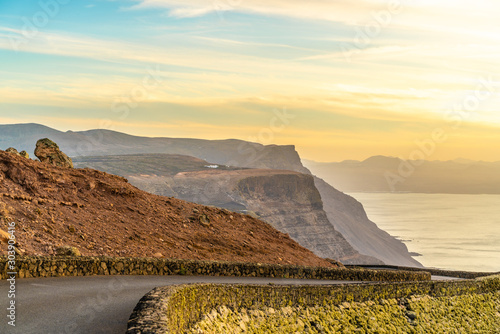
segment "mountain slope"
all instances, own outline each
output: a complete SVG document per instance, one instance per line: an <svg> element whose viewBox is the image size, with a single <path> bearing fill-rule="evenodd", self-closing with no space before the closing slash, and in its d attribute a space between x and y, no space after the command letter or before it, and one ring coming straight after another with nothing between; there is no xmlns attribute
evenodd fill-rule
<svg viewBox="0 0 500 334"><path fill-rule="evenodd" d="M0 151L0 228L6 231L8 222L16 222L16 239L21 251L36 255L53 254L57 247L66 245L78 247L83 255L136 256L163 256L173 258L180 258L270 263L290 263L304 265L331 266L329 262L318 257L266 223L252 217L216 208L197 205L176 199L149 194L130 185L124 178L89 169L69 169L56 167Z"/></svg>

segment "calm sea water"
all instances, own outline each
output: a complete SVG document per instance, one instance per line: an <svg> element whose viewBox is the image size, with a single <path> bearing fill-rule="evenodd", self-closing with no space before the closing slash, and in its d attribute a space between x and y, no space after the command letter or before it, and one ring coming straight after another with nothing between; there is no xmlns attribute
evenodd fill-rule
<svg viewBox="0 0 500 334"><path fill-rule="evenodd" d="M369 217L373 221L382 229L404 242L410 251L422 254L414 258L426 266L445 269L496 272L500 271L500 195L469 195L394 193L350 193L363 204Z"/></svg>

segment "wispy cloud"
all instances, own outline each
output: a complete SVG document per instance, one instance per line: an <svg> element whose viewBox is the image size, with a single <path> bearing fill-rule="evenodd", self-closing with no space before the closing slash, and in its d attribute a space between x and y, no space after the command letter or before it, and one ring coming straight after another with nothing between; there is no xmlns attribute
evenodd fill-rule
<svg viewBox="0 0 500 334"><path fill-rule="evenodd" d="M278 15L306 19L342 22L350 24L364 23L368 20L373 20L375 14L385 11L399 12L404 13L405 19L412 18L428 18L420 22L421 26L431 26L435 23L442 22L444 27L451 22L459 23L472 22L478 23L482 26L492 22L496 17L496 10L499 6L494 0L479 0L474 2L473 7L469 0L441 1L424 0L418 1L359 0L354 4L349 0L310 0L306 2L299 0L259 0L245 1L217 0L208 2L204 0L181 1L177 0L133 0L139 3L131 7L136 9L143 8L166 8L172 16L189 17L204 15L208 13L220 11L232 11L252 13L267 15Z"/></svg>
<svg viewBox="0 0 500 334"><path fill-rule="evenodd" d="M183 1L175 0L136 0L137 4L130 8L136 9L153 8L164 8L170 16L182 18L202 16L211 13L222 13L231 11L269 16L278 16L315 21L338 22L354 28L375 27L379 24L384 30L399 29L410 29L405 32L426 32L445 33L486 40L496 41L500 39L497 29L497 14L500 9L500 4L493 0L476 0L473 5L468 0L446 1L440 1L424 0L420 1L358 0L355 4L349 0L311 0L307 1L297 0L256 0L246 1L216 0L212 1L198 0ZM357 34L360 30L353 30L353 35Z"/></svg>
<svg viewBox="0 0 500 334"><path fill-rule="evenodd" d="M252 47L260 47L275 48L294 49L308 51L317 52L320 50L284 44L274 43L253 42L245 41L231 40L229 39L199 36L195 38L197 38L215 43L222 44L227 44L240 45Z"/></svg>
<svg viewBox="0 0 500 334"><path fill-rule="evenodd" d="M196 54L186 47L164 47L118 40L90 38L85 36L50 32L40 32L39 37L22 48L23 52L92 59L104 64L109 63L118 64L117 74L113 76L86 73L87 75L43 77L39 81L33 76L25 82L11 82L9 90L0 90L0 96L9 101L21 100L42 103L50 100L57 105L67 103L72 99L86 99L99 104L125 94L139 82L149 66L158 65L165 80L161 88L150 95L149 100L161 102L212 104L216 101L240 100L260 96L276 101L301 104L301 97L309 97L308 103L310 108L329 108L338 113L351 113L366 117L384 117L385 113L407 115L411 113L422 114L439 114L451 90L469 90L479 76L475 73L457 76L456 70L435 69L436 62L446 59L452 59L455 66L463 68L473 59L476 64L487 54L491 54L494 50L485 50L483 46L470 47L466 49L420 45L375 47L361 51L355 66L348 66L334 54L317 55L317 50L307 50L312 55L299 60L270 59L260 56L252 56L213 49L198 48ZM270 45L268 43L237 41L225 39L193 36L194 39L237 45ZM21 33L14 29L0 27L0 31L13 35ZM9 39L0 38L0 48L9 49ZM484 73L492 69L491 65L481 63ZM406 90L397 89L402 83L412 83ZM427 67L434 70L422 72ZM382 75L389 71L391 76ZM177 68L168 71L172 66Z"/></svg>
<svg viewBox="0 0 500 334"><path fill-rule="evenodd" d="M252 13L267 15L277 15L318 20L339 21L351 22L362 19L366 17L366 12L380 8L380 1L366 0L360 0L356 2L356 6L353 6L352 1L346 0L327 1L323 0L313 0L305 2L298 0L263 0L241 1L219 0L209 2L202 0L181 1L175 0L142 0L132 8L165 8L169 10L170 15L181 17L191 17L203 15L213 12L224 11L234 11Z"/></svg>

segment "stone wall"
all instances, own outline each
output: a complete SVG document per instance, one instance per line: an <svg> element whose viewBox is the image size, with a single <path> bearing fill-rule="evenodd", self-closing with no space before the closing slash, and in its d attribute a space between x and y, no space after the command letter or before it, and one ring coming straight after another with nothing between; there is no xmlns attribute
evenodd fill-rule
<svg viewBox="0 0 500 334"><path fill-rule="evenodd" d="M359 281L421 281L430 279L430 274L425 272L395 271L359 269L304 267L300 266L242 263L217 262L147 258L79 257L16 257L15 262L17 278L75 276L106 275L199 275L222 276L255 277L295 278L306 279L325 279ZM0 260L0 279L5 279L8 272L14 271L8 268L8 259L4 255Z"/></svg>
<svg viewBox="0 0 500 334"><path fill-rule="evenodd" d="M385 305L385 301L398 300L402 303L399 308L409 307L406 299L416 296L425 296L429 298L440 298L445 306L446 300L459 296L479 296L483 294L497 295L500 288L500 275L489 278L464 281L408 282L329 286L284 286L228 285L198 284L173 286L158 288L153 290L141 299L130 318L127 334L150 333L184 333L209 313L212 314L222 307L227 308L236 312L251 310L277 310L289 308L294 308L300 310L310 307L319 307L323 310L336 305L349 308L355 303L363 303L362 306L367 306L369 302ZM385 309L381 305L374 314L395 311L390 308ZM412 320L411 310L405 309L407 321ZM388 314L388 325L391 319L394 315ZM351 320L355 321L358 315L353 315ZM475 317L481 317L481 313L476 313ZM349 323L350 317L344 320ZM462 311L457 309L457 315Z"/></svg>
<svg viewBox="0 0 500 334"><path fill-rule="evenodd" d="M420 268L400 266L384 265L376 266L378 265L346 265L347 268L356 269L364 268L368 268L378 270L391 270L414 271L423 271L428 272L432 275L453 277L467 279L473 279L481 277L490 276L500 274L500 272L496 273L492 272L471 272L451 270L446 270L431 268Z"/></svg>
<svg viewBox="0 0 500 334"><path fill-rule="evenodd" d="M425 334L462 333L500 333L500 291L483 294L470 294L448 297L412 296L408 298L404 298L362 302L344 302L340 305L321 305L306 307L292 307L233 310L223 306L213 310L187 331L192 334L251 333L279 334L286 333L301 333L318 334L331 333L354 334L382 334L404 333Z"/></svg>

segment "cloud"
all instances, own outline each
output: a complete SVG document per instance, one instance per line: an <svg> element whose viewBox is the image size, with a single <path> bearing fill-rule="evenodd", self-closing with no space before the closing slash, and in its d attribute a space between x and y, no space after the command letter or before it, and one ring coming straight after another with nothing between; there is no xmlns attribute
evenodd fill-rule
<svg viewBox="0 0 500 334"><path fill-rule="evenodd" d="M338 22L354 27L374 27L378 25L385 29L407 28L417 31L447 32L460 35L465 34L475 38L498 40L498 34L493 31L497 24L497 14L500 9L500 4L493 0L476 0L472 6L469 0L444 0L440 1L426 0L413 1L395 0L358 0L354 3L350 0L215 0L211 1L201 0L180 1L176 0L136 0L137 4L130 8L136 9L153 8L164 8L168 11L170 16L182 18L202 16L211 13L217 13L221 15L229 11L270 16L277 16L316 21Z"/></svg>
<svg viewBox="0 0 500 334"><path fill-rule="evenodd" d="M277 48L294 49L298 50L318 52L320 50L284 44L274 43L252 42L234 40L221 38L208 37L200 36L199 39L209 41L215 43L221 44L236 45L255 47Z"/></svg>
<svg viewBox="0 0 500 334"><path fill-rule="evenodd" d="M312 0L308 1L294 0L218 0L211 1L199 0L182 1L173 0L141 0L138 5L131 7L136 9L145 8L164 8L168 9L171 16L184 17L191 17L204 15L209 13L218 12L233 11L269 15L277 15L307 19L348 22L360 20L366 17L366 14L373 10L380 9L385 2L373 0L358 0L354 6L351 0L337 0L333 1L323 0ZM209 7L206 3L210 3Z"/></svg>
<svg viewBox="0 0 500 334"><path fill-rule="evenodd" d="M213 7L201 7L199 8L180 8L172 9L170 12L170 16L181 18L186 18L197 17L205 15L213 11Z"/></svg>
<svg viewBox="0 0 500 334"><path fill-rule="evenodd" d="M483 57L498 50L497 46L481 46L464 48L432 47L417 44L410 47L388 46L364 49L354 65L318 54L316 50L311 50L311 59L299 61L267 58L233 53L230 48L223 52L218 48L194 47L190 48L153 45L51 32L40 32L37 38L24 45L22 51L27 52L97 60L93 64L81 69L82 73L60 74L38 78L34 72L27 80L17 74L16 81L3 75L3 82L9 89L0 89L0 98L4 101L62 105L69 105L77 101L90 101L85 103L110 103L118 96L125 95L142 80L150 66L158 66L165 80L160 89L152 91L147 100L183 104L214 105L222 101L231 103L253 98L261 98L284 105L292 105L306 109L330 110L330 112L355 115L359 117L390 120L417 114L424 115L442 113L444 104L451 99L450 92L462 91L466 92L450 101L462 101L468 89L474 89L482 72L462 73L445 68L442 60L448 60L458 68L467 69L470 63L477 64L476 69L487 73L495 68L483 63ZM209 41L231 45L257 45L275 47L275 44L244 42L210 38ZM0 30L15 37L22 36L20 31L0 26ZM0 48L10 49L8 38L0 38ZM100 74L98 69L107 67L106 73ZM207 40L196 36L195 40Z"/></svg>

